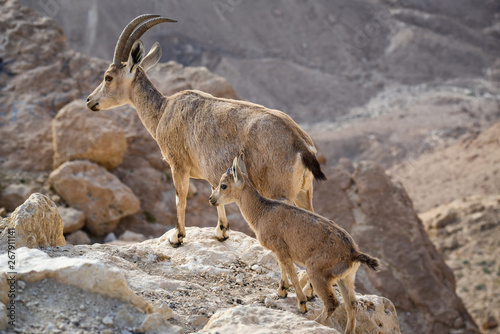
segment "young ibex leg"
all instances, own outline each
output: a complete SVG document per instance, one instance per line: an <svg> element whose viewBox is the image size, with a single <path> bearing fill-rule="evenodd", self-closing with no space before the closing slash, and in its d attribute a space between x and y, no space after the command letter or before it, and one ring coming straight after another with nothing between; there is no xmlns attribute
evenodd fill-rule
<svg viewBox="0 0 500 334"><path fill-rule="evenodd" d="M314 297L314 290L312 285L309 279L308 279L306 284L304 287L303 292L305 295L308 301L313 299Z"/></svg>
<svg viewBox="0 0 500 334"><path fill-rule="evenodd" d="M355 272L350 274L342 280L339 280L337 283L343 298L347 314L347 323L345 329L345 334L355 334L356 320L355 316L356 311L357 303L355 295L354 284Z"/></svg>
<svg viewBox="0 0 500 334"><path fill-rule="evenodd" d="M172 169L172 175L175 189L176 193L176 202L177 218L176 227L174 232L169 238L169 242L175 247L180 246L183 241L183 239L186 235L185 228L185 213L187 194L189 187L189 174L184 172L179 171Z"/></svg>
<svg viewBox="0 0 500 334"><path fill-rule="evenodd" d="M288 276L286 270L286 269L282 264L282 263L278 261L281 271L281 276L278 289L277 290L277 295L282 298L288 297L287 296L287 291L289 288L289 283Z"/></svg>
<svg viewBox="0 0 500 334"><path fill-rule="evenodd" d="M317 295L318 295L323 302L323 309L321 313L315 320L323 325L327 319L332 315L335 310L340 304L334 292L331 280L324 277L324 273L309 273L308 271L309 278Z"/></svg>
<svg viewBox="0 0 500 334"><path fill-rule="evenodd" d="M301 313L305 313L308 311L306 303L307 303L307 299L303 293L295 269L293 262L290 257L285 255L281 256L277 254L278 260L280 267L284 268L294 287L297 296L298 308Z"/></svg>
<svg viewBox="0 0 500 334"><path fill-rule="evenodd" d="M223 205L218 205L217 208L218 218L218 222L217 226L215 230L215 235L216 239L220 241L224 241L228 239L229 237L227 233L229 229L228 221L227 221L225 209Z"/></svg>

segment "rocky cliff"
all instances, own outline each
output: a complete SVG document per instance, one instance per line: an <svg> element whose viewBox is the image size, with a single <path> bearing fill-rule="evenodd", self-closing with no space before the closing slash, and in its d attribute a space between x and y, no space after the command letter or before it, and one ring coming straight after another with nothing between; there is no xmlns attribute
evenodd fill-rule
<svg viewBox="0 0 500 334"><path fill-rule="evenodd" d="M392 167L388 172L395 180L404 183L418 210L424 212L442 204L446 204L454 200L474 195L492 195L500 193L500 123L496 123L483 131L472 135L442 149L427 153L413 159L409 159Z"/></svg>
<svg viewBox="0 0 500 334"><path fill-rule="evenodd" d="M377 1L362 0L335 2L289 0L273 1L218 0L203 2L193 0L141 1L122 0L118 9L115 3L90 0L41 2L37 0L20 0L42 14L54 18L67 34L69 44L78 51L105 59L109 59L121 30L132 17L147 12L159 13L176 19L178 23L154 29L143 38L147 45L159 40L164 50L163 61L175 60L186 66L202 65L227 79L242 98L286 112L308 129L332 166L339 158L347 157L357 161L372 160L389 167L394 163L414 158L433 149L443 141L453 141L462 136L482 130L500 119L499 102L500 7L497 1L483 1L480 6L473 0L452 1L448 0L422 1L413 0Z"/></svg>
<svg viewBox="0 0 500 334"><path fill-rule="evenodd" d="M484 333L500 333L500 297L498 293L500 286L500 269L498 261L499 254L500 226L500 195L480 196L467 196L467 197L444 204L420 214L426 229L437 248L444 256L447 263L454 272L457 282L457 293L462 299L464 303Z"/></svg>
<svg viewBox="0 0 500 334"><path fill-rule="evenodd" d="M192 0L144 1L138 2L124 0L119 5L91 0L41 2L34 0L21 0L43 15L54 18L63 28L72 47L81 52L106 59L110 57L117 37L125 24L136 15L152 12L175 18L179 22L156 30L143 39L150 44L158 39L164 47L164 61L173 59L185 65L202 65L229 80L245 99L285 111L301 122L325 122L347 113L351 108L361 106L386 88L395 85L414 85L458 79L480 78L492 66L498 56L500 7L496 1L485 1L479 6L472 0L455 1L443 0L424 2L415 0L403 1L374 1L360 0L344 2L263 1L223 0L203 2ZM283 84L294 81L294 85Z"/></svg>

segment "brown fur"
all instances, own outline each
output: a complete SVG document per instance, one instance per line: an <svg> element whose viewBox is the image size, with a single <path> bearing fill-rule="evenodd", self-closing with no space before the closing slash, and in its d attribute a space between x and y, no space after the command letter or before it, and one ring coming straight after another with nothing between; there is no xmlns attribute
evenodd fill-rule
<svg viewBox="0 0 500 334"><path fill-rule="evenodd" d="M177 226L169 241L174 245L179 246L185 235L185 215L186 199L190 177L207 180L215 189L221 175L234 156L243 151L248 158L248 175L254 186L266 197L286 200L308 210L313 210L312 202L313 178L325 179L316 157L316 150L310 137L286 114L252 103L213 97L209 94L193 90L183 91L168 97L163 96L147 78L145 71L157 62L154 49L146 57L148 63L144 70L140 65L144 55L143 44L139 40L131 50L128 62L121 65L111 64L105 74L105 79L87 99L87 104L90 109L97 111L129 103L136 109L144 125L158 144L164 157L171 167L174 184L177 196ZM214 230L219 241L227 239L228 224L223 206L218 208L218 227Z"/></svg>
<svg viewBox="0 0 500 334"><path fill-rule="evenodd" d="M312 287L324 303L323 312L315 319L323 324L339 305L338 301L332 288L333 283L337 283L344 299L348 317L345 333L354 333L355 327L355 312L356 300L354 290L354 278L360 263L366 263L371 269L376 270L379 265L378 259L362 253L350 235L334 222L316 214L282 202L265 198L255 189L246 174L242 173L239 160L235 159L231 170L225 173L220 180L219 185L212 193L210 200L211 205L222 205L234 202L238 205L245 219L255 233L259 242L265 247L271 250L276 254L281 270L281 278L277 294L282 297L286 297L286 289L290 278L297 294L298 307L301 312L307 312L306 296L312 297ZM306 267L310 283L306 285L306 291L301 290L293 263ZM246 162L251 161L245 157Z"/></svg>

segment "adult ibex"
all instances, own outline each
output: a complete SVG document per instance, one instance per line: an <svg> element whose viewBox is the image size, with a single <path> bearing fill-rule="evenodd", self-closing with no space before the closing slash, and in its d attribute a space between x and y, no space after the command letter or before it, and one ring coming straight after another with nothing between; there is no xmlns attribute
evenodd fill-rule
<svg viewBox="0 0 500 334"><path fill-rule="evenodd" d="M339 286L344 302L347 313L347 322L345 333L354 334L356 322L355 313L357 305L354 288L355 275L359 266L362 262L375 271L379 266L379 260L361 252L351 236L343 229L332 221L316 214L296 207L280 201L273 200L263 197L253 186L246 174L242 172L243 161L235 158L232 167L221 177L218 187L214 189L209 200L212 205L218 206L235 202L240 209L245 219L255 233L258 240L262 245L275 253L281 270L281 279L277 293L281 297L286 297L289 277L296 291L299 310L303 313L307 311L306 302L306 295L312 296L313 290L320 297L324 305L322 312L316 319L319 323L324 323L340 304L331 286L335 283ZM294 262L306 267L309 280L303 293L294 267ZM247 165L252 161L246 159Z"/></svg>
<svg viewBox="0 0 500 334"><path fill-rule="evenodd" d="M146 76L146 71L157 63L161 56L161 48L156 42L147 55L140 38L144 32L158 23L175 21L156 15L146 14L136 18L127 25L119 37L114 54L113 62L104 74L104 81L88 96L87 105L93 112L127 104L133 105L145 127L157 142L165 159L169 163L176 192L177 222L175 232L168 238L171 244L179 246L185 236L185 215L186 199L190 178L206 179L215 189L221 175L234 156L242 152L248 157L248 171L250 180L263 195L277 199L284 199L301 207L312 211L313 178L326 179L316 158L316 150L310 137L285 113L248 102L217 98L199 91L187 90L168 97L162 95ZM215 231L216 238L221 241L227 239L228 224L224 209L222 205L217 208L218 224Z"/></svg>

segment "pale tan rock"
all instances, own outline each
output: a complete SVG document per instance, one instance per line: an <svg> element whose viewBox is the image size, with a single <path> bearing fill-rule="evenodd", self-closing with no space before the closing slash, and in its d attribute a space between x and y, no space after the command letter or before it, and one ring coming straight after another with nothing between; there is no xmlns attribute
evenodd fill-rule
<svg viewBox="0 0 500 334"><path fill-rule="evenodd" d="M54 153L54 169L66 161L81 159L89 160L97 163L109 169L114 169L122 163L123 156L127 148L127 143L124 131L111 119L103 113L96 113L91 111L87 108L84 100L75 100L62 108L58 113L52 122Z"/></svg>
<svg viewBox="0 0 500 334"><path fill-rule="evenodd" d="M56 258L52 258L40 250L23 247L16 250L16 254L18 261L16 268L16 279L31 283L40 281L46 278L51 278L63 284L74 286L87 291L115 298L131 304L146 312L151 312L151 307L143 297L137 295L130 289L124 276L121 271L113 267L104 264L98 260L78 258L70 258L62 256ZM0 256L0 271L8 271L7 260L7 256Z"/></svg>
<svg viewBox="0 0 500 334"><path fill-rule="evenodd" d="M9 211L13 211L19 206L34 192L32 188L26 185L22 184L11 184L6 187L2 192L0 198L0 207L5 207Z"/></svg>
<svg viewBox="0 0 500 334"><path fill-rule="evenodd" d="M5 217L7 214L6 209L4 207L0 207L0 217Z"/></svg>
<svg viewBox="0 0 500 334"><path fill-rule="evenodd" d="M140 210L140 202L130 189L126 186L114 175L110 173L104 168L92 162L80 160L65 163L52 172L49 177L49 183L63 198L70 206L75 208L84 212L86 217L86 226L94 235L101 236L113 231L121 218L135 213Z"/></svg>
<svg viewBox="0 0 500 334"><path fill-rule="evenodd" d="M142 234L130 231L125 231L118 239L122 241L131 242L141 242L147 239L146 238L143 234Z"/></svg>
<svg viewBox="0 0 500 334"><path fill-rule="evenodd" d="M242 334L269 333L278 334L299 334L306 333L329 334L340 334L340 332L332 328L329 328L295 313L278 310L255 305L243 305L219 311L212 316L207 324L199 333L210 334L218 333L223 334L231 334L235 333Z"/></svg>
<svg viewBox="0 0 500 334"><path fill-rule="evenodd" d="M64 245L63 226L62 219L55 204L46 196L38 193L34 193L7 218L0 220L0 226L3 230L0 234L0 250L5 251L9 243L9 234L15 234L15 248L26 247L32 248Z"/></svg>
<svg viewBox="0 0 500 334"><path fill-rule="evenodd" d="M63 220L63 230L64 234L70 233L80 229L84 226L85 222L85 214L81 211L70 207L66 208L62 207L58 207L59 212Z"/></svg>
<svg viewBox="0 0 500 334"><path fill-rule="evenodd" d="M209 319L206 317L202 315L190 315L188 319L189 324L196 329L201 329L208 323Z"/></svg>
<svg viewBox="0 0 500 334"><path fill-rule="evenodd" d="M173 311L166 303L162 302L158 302L154 304L153 305L154 311L161 314L162 315L164 319L168 320L173 318L174 316Z"/></svg>
<svg viewBox="0 0 500 334"><path fill-rule="evenodd" d="M66 239L67 243L74 245L84 245L89 244L91 243L91 239L89 237L87 233L81 230L78 230L66 236Z"/></svg>

